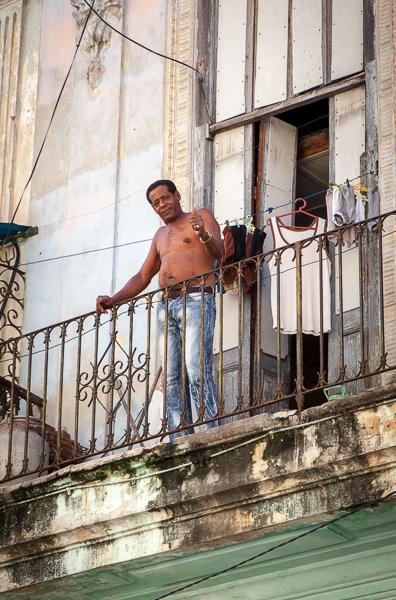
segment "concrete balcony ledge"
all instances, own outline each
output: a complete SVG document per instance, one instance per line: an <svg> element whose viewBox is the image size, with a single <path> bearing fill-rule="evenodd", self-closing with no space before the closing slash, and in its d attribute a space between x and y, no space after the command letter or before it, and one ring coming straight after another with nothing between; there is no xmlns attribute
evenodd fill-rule
<svg viewBox="0 0 396 600"><path fill-rule="evenodd" d="M385 389L372 390L304 411L300 422L296 416L279 419L263 414L227 424L212 430L180 438L174 444L159 444L149 449L137 449L62 469L58 472L0 490L0 593L25 587L106 566L171 552L186 553L256 538L295 523L317 522L343 509L364 503L396 489L396 386Z"/></svg>

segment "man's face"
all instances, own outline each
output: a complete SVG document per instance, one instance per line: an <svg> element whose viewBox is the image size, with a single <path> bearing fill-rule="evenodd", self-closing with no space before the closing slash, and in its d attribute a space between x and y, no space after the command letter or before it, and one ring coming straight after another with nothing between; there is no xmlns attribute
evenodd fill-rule
<svg viewBox="0 0 396 600"><path fill-rule="evenodd" d="M166 185L160 185L152 190L149 195L149 198L153 208L165 223L175 220L182 212L180 204L180 195L178 191L174 193L169 191Z"/></svg>

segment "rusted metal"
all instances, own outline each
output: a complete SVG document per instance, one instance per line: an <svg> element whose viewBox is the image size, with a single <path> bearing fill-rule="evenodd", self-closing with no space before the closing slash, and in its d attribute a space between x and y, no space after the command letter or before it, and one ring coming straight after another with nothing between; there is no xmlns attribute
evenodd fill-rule
<svg viewBox="0 0 396 600"><path fill-rule="evenodd" d="M182 362L181 369L181 411L180 426L185 427L187 423L187 381L186 358L186 318L187 308L186 287L186 283L184 280L182 291L183 304L182 327L182 349L181 358Z"/></svg>
<svg viewBox="0 0 396 600"><path fill-rule="evenodd" d="M200 401L198 416L198 421L202 421L204 419L205 411L204 386L204 378L205 366L204 362L205 358L204 354L205 352L204 344L205 320L204 285L205 287L204 279L202 276L200 284L200 295L201 299L200 314L200 353L199 351L200 359L200 370L199 403Z"/></svg>
<svg viewBox="0 0 396 600"><path fill-rule="evenodd" d="M303 363L303 357L302 308L302 245L300 241L295 244L296 272L296 322L297 326L296 337L296 402L299 416L303 409L304 396L303 393L304 386Z"/></svg>
<svg viewBox="0 0 396 600"><path fill-rule="evenodd" d="M365 343L365 311L364 278L363 251L363 229L360 223L356 228L356 233L358 244L359 281L359 329L360 351L360 358L359 362L360 364L359 375L365 375L367 368L366 352Z"/></svg>
<svg viewBox="0 0 396 600"><path fill-rule="evenodd" d="M262 282L261 278L262 268L262 263L259 257L256 260L256 309L255 332L254 331L255 339L255 369L253 385L254 394L253 403L259 402L263 392L262 383L261 352L262 336L261 332L262 328L262 305L261 301L262 295Z"/></svg>
<svg viewBox="0 0 396 600"><path fill-rule="evenodd" d="M280 295L281 291L280 279L281 275L280 268L282 256L282 252L278 250L275 257L276 273L276 316L277 314L276 323L277 324L276 331L276 379L275 398L281 398L282 394L282 376L281 345L281 330L282 326L281 321L281 315L280 304L281 300Z"/></svg>
<svg viewBox="0 0 396 600"><path fill-rule="evenodd" d="M243 354L243 309L242 276L242 264L239 262L237 271L238 291L238 391L236 407L236 411L242 410L243 404L243 388L242 384L243 370L242 366Z"/></svg>
<svg viewBox="0 0 396 600"><path fill-rule="evenodd" d="M253 415L258 410L268 410L295 401L301 414L307 394L340 383L346 385L396 369L388 360L385 327L382 248L386 219L396 215L393 211L377 219L377 228L372 232L369 219L358 226L359 276L359 310L356 362L361 366L344 368L344 317L347 326L349 315L344 316L343 255L349 250L342 247L343 230L320 234L230 266L235 275L238 296L233 300L234 316L230 320L224 302L224 268L180 284L145 294L112 309L110 318L90 313L0 342L0 363L7 372L7 378L0 376L0 387L9 440L4 449L7 465L0 476L6 481L42 472L121 448L128 448L177 433L190 433L193 427L209 425L219 418ZM320 325L316 380L305 378L303 348L304 248L313 242L318 247ZM218 339L217 374L217 416L207 417L205 392L205 310L204 301L207 284L213 286L216 281ZM332 315L332 322L339 334L339 369L331 378L326 363L326 336L324 332L324 276L323 261L327 260L327 246L336 243L338 313ZM191 422L191 402L186 361L188 325L187 301L192 286L200 293L199 396L196 421ZM180 335L180 385L181 393L180 422L170 423L168 414L169 396L166 384L169 372L170 349L169 345L170 305L174 298L181 302L182 312ZM370 269L363 261L362 245L375 240L378 245L379 299L379 329L371 330L365 305L367 292L364 287L363 269ZM281 302L295 302L296 316L295 382L289 385L283 373L287 358L282 358ZM276 285L274 314L264 310L262 294L265 261L275 256L276 271L272 283ZM245 330L248 305L244 291L244 268L254 263L256 275L254 327ZM282 298L282 253L291 250L294 254L296 297ZM163 366L156 364L155 326L152 312L155 304L161 300L164 313ZM274 352L269 372L262 346L262 334L266 320L275 327ZM367 338L369 334L378 336L378 363L371 365L367 359ZM237 329L238 347L229 349L225 344L225 327ZM33 436L40 434L38 457L32 461L29 453ZM20 464L13 465L18 416ZM162 400L159 393L154 395L161 369L164 382ZM53 447L48 453L48 429L52 432ZM34 433L29 425L39 416L39 426ZM250 371L245 356L247 341L250 354ZM123 335L129 340L126 347L121 346ZM120 398L115 405L116 393Z"/></svg>
<svg viewBox="0 0 396 600"><path fill-rule="evenodd" d="M341 382L344 378L346 373L344 346L344 320L343 297L343 230L338 230L337 233L338 266L338 299L339 305L338 307L339 315L338 319L339 323L339 329L338 333L339 337L339 374L337 382Z"/></svg>
<svg viewBox="0 0 396 600"><path fill-rule="evenodd" d="M224 270L220 269L218 284L219 290L219 341L218 364L218 387L217 391L218 395L218 413L221 417L224 413L224 406L223 383L223 370L224 364L223 347L224 337L223 339L224 313L224 301L223 297L224 295L223 278Z"/></svg>

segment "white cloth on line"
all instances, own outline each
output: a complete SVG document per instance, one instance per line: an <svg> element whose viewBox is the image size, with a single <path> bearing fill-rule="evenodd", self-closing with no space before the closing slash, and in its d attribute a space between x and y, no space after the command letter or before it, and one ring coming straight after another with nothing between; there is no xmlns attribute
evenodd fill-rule
<svg viewBox="0 0 396 600"><path fill-rule="evenodd" d="M321 330L320 325L320 281L319 246L318 239L314 239L302 249L301 269L302 279L302 331L306 334L319 335ZM294 247L284 249L280 255L281 261L279 265L280 281L279 289L280 305L280 329L283 334L295 334L297 330L296 299L296 264ZM301 241L326 231L326 220L316 217L316 229L303 229L295 230L282 226L279 217L272 217L270 221L274 239L274 248L280 248L286 245ZM331 298L330 285L331 263L324 246L322 252L322 279L323 301L322 305L323 323L323 333L329 332L331 328ZM277 296L278 292L277 275L277 253L275 252L268 262L271 276L271 305L273 321L273 328L277 330Z"/></svg>
<svg viewBox="0 0 396 600"><path fill-rule="evenodd" d="M332 217L333 223L337 226L344 226L355 222L356 216L356 202L354 190L349 184L342 184L333 190Z"/></svg>

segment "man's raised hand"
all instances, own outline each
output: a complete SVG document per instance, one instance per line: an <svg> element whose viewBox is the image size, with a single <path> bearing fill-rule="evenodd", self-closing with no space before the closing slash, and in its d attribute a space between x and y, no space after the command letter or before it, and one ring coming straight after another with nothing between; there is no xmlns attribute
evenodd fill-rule
<svg viewBox="0 0 396 600"><path fill-rule="evenodd" d="M201 215L197 213L195 207L193 207L191 212L190 219L190 223L194 231L197 236L201 236L204 232L205 231L204 227L204 223L203 219Z"/></svg>

